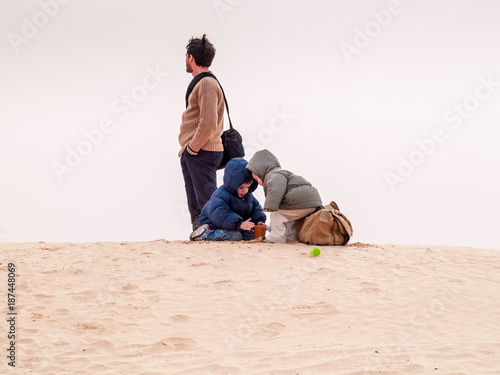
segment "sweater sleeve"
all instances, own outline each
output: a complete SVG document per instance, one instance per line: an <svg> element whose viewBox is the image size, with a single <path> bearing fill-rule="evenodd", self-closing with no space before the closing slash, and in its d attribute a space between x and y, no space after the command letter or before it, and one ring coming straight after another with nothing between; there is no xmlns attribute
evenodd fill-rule
<svg viewBox="0 0 500 375"><path fill-rule="evenodd" d="M283 199L287 189L287 178L283 175L279 173L273 173L266 176L264 183L266 190L266 197L264 205L264 209L271 211L277 211Z"/></svg>
<svg viewBox="0 0 500 375"><path fill-rule="evenodd" d="M188 152L192 154L197 154L199 151L211 137L217 127L218 121L218 116L217 112L219 97L218 87L205 78L201 80L193 92L196 96L200 110L200 115L196 129L192 138L188 146Z"/></svg>

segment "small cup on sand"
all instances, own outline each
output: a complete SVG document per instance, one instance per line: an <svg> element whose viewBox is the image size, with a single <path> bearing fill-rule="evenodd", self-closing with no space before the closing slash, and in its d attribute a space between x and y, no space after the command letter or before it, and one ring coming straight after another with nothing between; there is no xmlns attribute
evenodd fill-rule
<svg viewBox="0 0 500 375"><path fill-rule="evenodd" d="M261 237L265 237L266 233L266 226L264 225L255 225L254 230L254 238L257 239Z"/></svg>

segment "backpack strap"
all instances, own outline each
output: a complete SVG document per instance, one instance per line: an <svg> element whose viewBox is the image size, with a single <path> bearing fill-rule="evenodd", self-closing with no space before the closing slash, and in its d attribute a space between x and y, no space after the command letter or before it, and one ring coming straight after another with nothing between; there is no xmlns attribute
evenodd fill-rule
<svg viewBox="0 0 500 375"><path fill-rule="evenodd" d="M210 77L215 79L218 83L220 87L223 94L226 109L229 121L230 127L232 130L233 128L232 123L230 118L229 109L226 97L223 89L220 83L214 74L210 72L203 72L194 77L188 86L186 93L185 99L186 103L186 109L188 106L188 100L191 93L198 82L202 79L206 77Z"/></svg>

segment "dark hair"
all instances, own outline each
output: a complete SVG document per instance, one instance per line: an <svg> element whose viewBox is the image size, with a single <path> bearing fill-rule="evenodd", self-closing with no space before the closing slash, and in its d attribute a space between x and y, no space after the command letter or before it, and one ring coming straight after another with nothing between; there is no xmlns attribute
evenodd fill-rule
<svg viewBox="0 0 500 375"><path fill-rule="evenodd" d="M187 54L193 56L195 61L196 65L203 67L210 67L216 52L215 47L209 41L206 37L206 34L203 34L202 38L191 38L186 46Z"/></svg>

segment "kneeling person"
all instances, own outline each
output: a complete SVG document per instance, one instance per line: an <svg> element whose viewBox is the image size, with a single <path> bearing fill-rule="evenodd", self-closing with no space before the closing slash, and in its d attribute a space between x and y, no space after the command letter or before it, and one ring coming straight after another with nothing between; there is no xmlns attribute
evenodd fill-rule
<svg viewBox="0 0 500 375"><path fill-rule="evenodd" d="M265 195L264 210L271 213L270 216L269 235L265 238L269 242L282 243L296 241L298 240L296 230L296 221L314 212L322 206L320 194L314 186L302 177L282 168L277 158L269 150L260 150L251 158L246 167L258 183L263 186Z"/></svg>
<svg viewBox="0 0 500 375"><path fill-rule="evenodd" d="M242 158L236 158L229 161L225 168L223 181L225 183L217 189L203 208L199 217L199 225L201 226L190 235L191 240L223 241L226 240L231 241L250 240L254 238L254 233L253 229L256 224L265 224L266 217L257 199L253 196L252 192L256 190L258 183L253 178L251 173L246 169L247 161Z"/></svg>

